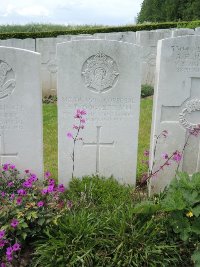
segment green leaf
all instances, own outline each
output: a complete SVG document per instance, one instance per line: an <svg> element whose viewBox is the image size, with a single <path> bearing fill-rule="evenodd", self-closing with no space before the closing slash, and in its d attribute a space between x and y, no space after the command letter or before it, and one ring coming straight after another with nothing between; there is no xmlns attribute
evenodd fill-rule
<svg viewBox="0 0 200 267"><path fill-rule="evenodd" d="M196 250L193 254L191 258L192 258L192 259L195 264L194 266L196 267L200 267L200 251L198 250Z"/></svg>
<svg viewBox="0 0 200 267"><path fill-rule="evenodd" d="M45 218L41 218L38 220L38 224L41 226L44 224L45 220Z"/></svg>
<svg viewBox="0 0 200 267"><path fill-rule="evenodd" d="M20 224L22 228L28 228L29 227L27 223L25 222L24 222Z"/></svg>
<svg viewBox="0 0 200 267"><path fill-rule="evenodd" d="M27 233L26 232L22 232L21 234L23 239L25 240L27 236Z"/></svg>
<svg viewBox="0 0 200 267"><path fill-rule="evenodd" d="M200 218L196 218L192 224L191 229L191 231L197 234L198 236L200 233Z"/></svg>
<svg viewBox="0 0 200 267"><path fill-rule="evenodd" d="M195 217L199 217L200 213L200 205L198 206L197 206L193 208L192 207L192 211L195 216Z"/></svg>

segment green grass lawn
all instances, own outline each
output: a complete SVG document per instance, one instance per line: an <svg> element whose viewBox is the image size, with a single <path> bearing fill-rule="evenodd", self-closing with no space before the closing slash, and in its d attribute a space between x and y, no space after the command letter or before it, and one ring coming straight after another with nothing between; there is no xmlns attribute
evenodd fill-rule
<svg viewBox="0 0 200 267"><path fill-rule="evenodd" d="M43 130L44 138L44 171L50 171L55 179L59 178L57 172L58 170L58 158L57 156L58 152L57 143L58 145L57 138L57 109L56 104L43 104L43 116L44 114L43 122L44 126ZM141 99L141 103L140 126L139 137L138 158L137 177L140 177L145 170L145 166L141 162L143 158L143 151L149 148L150 134L151 124L152 102L153 102L151 97L147 97L149 98Z"/></svg>

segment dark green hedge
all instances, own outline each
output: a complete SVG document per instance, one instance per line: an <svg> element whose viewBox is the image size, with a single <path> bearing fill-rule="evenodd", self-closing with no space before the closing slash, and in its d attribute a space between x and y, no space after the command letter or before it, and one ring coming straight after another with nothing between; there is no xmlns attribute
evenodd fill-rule
<svg viewBox="0 0 200 267"><path fill-rule="evenodd" d="M191 23L194 23L192 22L165 22L167 23L162 23L142 24L134 25L106 27L96 27L80 29L66 30L55 31L35 32L20 32L4 33L0 33L0 39L4 39L17 38L17 39L34 38L56 37L59 35L65 35L70 34L68 35L89 34L99 33L116 32L120 32L133 31L133 32L145 30L167 29L170 28L182 27L186 28L188 24L191 28ZM195 27L200 26L200 21L195 21Z"/></svg>

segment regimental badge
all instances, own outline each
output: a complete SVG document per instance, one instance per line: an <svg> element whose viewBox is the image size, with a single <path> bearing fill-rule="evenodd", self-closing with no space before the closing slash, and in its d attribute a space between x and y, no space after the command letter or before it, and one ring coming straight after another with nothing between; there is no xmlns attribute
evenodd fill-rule
<svg viewBox="0 0 200 267"><path fill-rule="evenodd" d="M119 73L117 65L115 61L110 57L106 55L101 52L100 52L95 55L94 55L87 59L83 65L82 70L82 76L85 84L87 88L94 92L100 93L105 92L109 90L114 86L116 85L118 79Z"/></svg>
<svg viewBox="0 0 200 267"><path fill-rule="evenodd" d="M5 62L1 60L0 61L0 99L2 99L10 95L13 91L15 89L16 83L14 72L10 66Z"/></svg>

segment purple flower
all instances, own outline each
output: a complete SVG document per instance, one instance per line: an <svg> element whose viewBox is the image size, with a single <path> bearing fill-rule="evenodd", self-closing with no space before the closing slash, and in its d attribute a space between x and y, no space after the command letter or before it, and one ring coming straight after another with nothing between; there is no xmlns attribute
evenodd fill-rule
<svg viewBox="0 0 200 267"><path fill-rule="evenodd" d="M78 130L80 128L78 126L74 125L73 124L73 129Z"/></svg>
<svg viewBox="0 0 200 267"><path fill-rule="evenodd" d="M8 187L11 187L15 184L12 182L8 182L7 186L8 184Z"/></svg>
<svg viewBox="0 0 200 267"><path fill-rule="evenodd" d="M168 159L169 157L167 153L163 152L162 155L163 160L164 159Z"/></svg>
<svg viewBox="0 0 200 267"><path fill-rule="evenodd" d="M8 261L10 261L10 263L13 259L12 255L6 255L7 262Z"/></svg>
<svg viewBox="0 0 200 267"><path fill-rule="evenodd" d="M84 124L85 122L86 124L86 120L83 118L79 121Z"/></svg>
<svg viewBox="0 0 200 267"><path fill-rule="evenodd" d="M19 223L17 219L13 219L11 222L11 226L14 228L16 228L17 227Z"/></svg>
<svg viewBox="0 0 200 267"><path fill-rule="evenodd" d="M2 239L5 235L5 230L1 230L0 233L0 239Z"/></svg>
<svg viewBox="0 0 200 267"><path fill-rule="evenodd" d="M4 247L5 243L6 243L5 240L0 240L0 247Z"/></svg>
<svg viewBox="0 0 200 267"><path fill-rule="evenodd" d="M20 189L18 190L17 191L18 195L23 196L27 194L25 190L24 189Z"/></svg>
<svg viewBox="0 0 200 267"><path fill-rule="evenodd" d="M41 193L44 195L48 193L48 192L47 188L43 188L45 189L42 189Z"/></svg>
<svg viewBox="0 0 200 267"><path fill-rule="evenodd" d="M48 191L48 193L50 193L54 191L54 185L49 185L47 189Z"/></svg>
<svg viewBox="0 0 200 267"><path fill-rule="evenodd" d="M3 170L6 171L8 170L9 166L9 164L7 163L5 164L3 164Z"/></svg>
<svg viewBox="0 0 200 267"><path fill-rule="evenodd" d="M71 132L69 132L68 131L67 136L69 139L73 138L73 136Z"/></svg>
<svg viewBox="0 0 200 267"><path fill-rule="evenodd" d="M83 109L84 110L80 110L80 114L82 115L86 115L87 114L85 110Z"/></svg>
<svg viewBox="0 0 200 267"><path fill-rule="evenodd" d="M144 151L144 156L148 157L149 155L149 151L147 150Z"/></svg>
<svg viewBox="0 0 200 267"><path fill-rule="evenodd" d="M46 172L45 173L45 178L49 178L51 175L52 174L48 171Z"/></svg>
<svg viewBox="0 0 200 267"><path fill-rule="evenodd" d="M58 190L60 192L64 192L65 190L65 188L63 184L62 184L58 185L57 191Z"/></svg>
<svg viewBox="0 0 200 267"><path fill-rule="evenodd" d="M44 206L44 202L43 201L39 201L37 204L38 207L43 207Z"/></svg>
<svg viewBox="0 0 200 267"><path fill-rule="evenodd" d="M29 173L30 172L27 168L25 171L25 173Z"/></svg>
<svg viewBox="0 0 200 267"><path fill-rule="evenodd" d="M176 151L176 153L175 151L172 159L177 162L177 163L181 161L182 157L181 153L178 151Z"/></svg>
<svg viewBox="0 0 200 267"><path fill-rule="evenodd" d="M30 188L32 187L32 183L30 181L27 181L23 182L22 186L23 184L23 187Z"/></svg>
<svg viewBox="0 0 200 267"><path fill-rule="evenodd" d="M12 247L13 251L17 251L21 249L20 244L19 243L15 243Z"/></svg>
<svg viewBox="0 0 200 267"><path fill-rule="evenodd" d="M5 192L1 192L1 196L4 197L6 196L6 193Z"/></svg>
<svg viewBox="0 0 200 267"><path fill-rule="evenodd" d="M13 250L12 247L8 247L6 250L6 255L12 255Z"/></svg>
<svg viewBox="0 0 200 267"><path fill-rule="evenodd" d="M6 264L2 262L1 265L1 267L6 267Z"/></svg>
<svg viewBox="0 0 200 267"><path fill-rule="evenodd" d="M48 181L48 185L54 186L55 184L55 180L53 179L49 179Z"/></svg>
<svg viewBox="0 0 200 267"><path fill-rule="evenodd" d="M28 181L32 183L32 182L36 182L38 179L36 175L35 174L31 174L28 180Z"/></svg>
<svg viewBox="0 0 200 267"><path fill-rule="evenodd" d="M9 168L13 170L14 168L15 170L16 166L12 164L10 164Z"/></svg>
<svg viewBox="0 0 200 267"><path fill-rule="evenodd" d="M18 197L16 201L17 205L21 205L22 202L22 198L20 197Z"/></svg>

